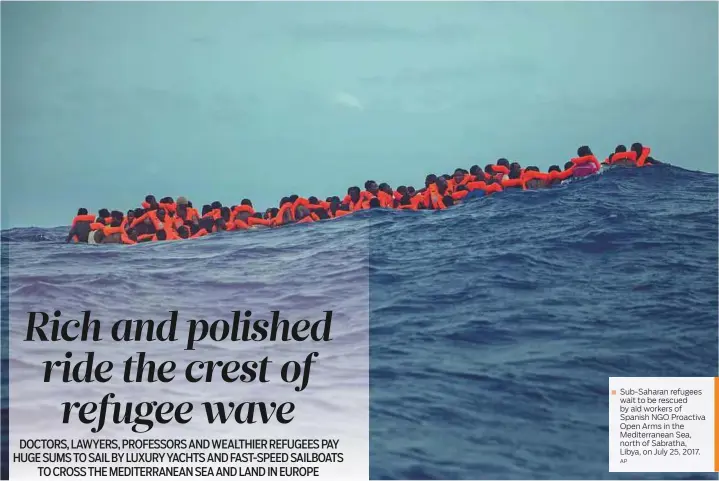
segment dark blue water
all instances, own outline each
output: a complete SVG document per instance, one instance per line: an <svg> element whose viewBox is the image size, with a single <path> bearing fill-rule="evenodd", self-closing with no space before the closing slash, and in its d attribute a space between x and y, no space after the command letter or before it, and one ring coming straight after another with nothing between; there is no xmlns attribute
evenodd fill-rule
<svg viewBox="0 0 719 481"><path fill-rule="evenodd" d="M61 309L81 299L100 305L106 292L112 292L112 302L130 302L135 292L176 289L178 277L190 282L194 292L219 296L244 282L286 282L288 295L299 288L325 253L352 252L360 224L370 218L370 455L372 479L615 479L619 478L716 479L715 474L608 474L608 376L715 376L717 372L717 176L664 166L641 169L618 169L548 190L506 192L439 212L367 211L335 221L261 232L225 233L194 241L131 247L62 245L59 241L67 229L15 229L2 232L9 250L11 304L32 305L40 297ZM353 271L336 264L332 279L312 280L314 289L340 288L335 296L352 296ZM273 261L287 255L302 258L306 269L275 273ZM105 277L87 273L101 261L107 268ZM266 270L250 269L242 259L265 263ZM207 266L222 266L220 276Z"/></svg>

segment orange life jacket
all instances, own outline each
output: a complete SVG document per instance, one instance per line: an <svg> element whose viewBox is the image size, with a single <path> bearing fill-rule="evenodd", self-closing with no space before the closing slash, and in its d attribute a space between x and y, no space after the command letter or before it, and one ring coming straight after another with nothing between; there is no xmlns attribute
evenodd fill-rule
<svg viewBox="0 0 719 481"><path fill-rule="evenodd" d="M79 222L83 222L94 223L94 221L96 217L95 216L91 214L86 214L88 215L78 215L74 217L71 226L71 228L75 227L76 223Z"/></svg>
<svg viewBox="0 0 719 481"><path fill-rule="evenodd" d="M512 179L503 179L500 184L504 188L521 188L526 191L526 183L522 175L520 178Z"/></svg>
<svg viewBox="0 0 719 481"><path fill-rule="evenodd" d="M595 156L590 154L585 156L573 158L572 157L571 161L575 166L584 164L589 163L594 163L597 169L601 169L601 165Z"/></svg>
<svg viewBox="0 0 719 481"><path fill-rule="evenodd" d="M628 160L634 163L637 161L637 156L636 152L632 151L626 152L618 152L614 153L609 157L605 160L605 163L610 165L617 162L624 160Z"/></svg>
<svg viewBox="0 0 719 481"><path fill-rule="evenodd" d="M272 221L269 219L262 219L255 217L251 217L246 220L248 221L247 222L248 226L260 225L267 226L269 226L268 227L272 225Z"/></svg>
<svg viewBox="0 0 719 481"><path fill-rule="evenodd" d="M638 167L642 167L647 165L646 163L646 159L647 159L651 151L652 150L648 147L643 147L641 154L637 160L636 164Z"/></svg>

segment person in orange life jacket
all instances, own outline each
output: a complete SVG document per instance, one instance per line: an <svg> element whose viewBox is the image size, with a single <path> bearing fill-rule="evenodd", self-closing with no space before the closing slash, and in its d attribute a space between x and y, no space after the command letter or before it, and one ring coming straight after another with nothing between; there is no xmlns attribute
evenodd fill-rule
<svg viewBox="0 0 719 481"><path fill-rule="evenodd" d="M378 188L378 192L376 195L380 202L381 207L389 208L393 207L395 197L394 192L390 186L386 183L381 183Z"/></svg>
<svg viewBox="0 0 719 481"><path fill-rule="evenodd" d="M95 219L94 216L89 215L87 209L83 208L79 208L77 214L77 215L66 238L65 242L68 243L73 239L78 242L88 243L88 237L91 231L91 225Z"/></svg>
<svg viewBox="0 0 719 481"><path fill-rule="evenodd" d="M641 166L655 164L661 163L651 157L649 157L650 149L644 146L640 143L635 143L631 145L631 150L636 153L637 157L637 166Z"/></svg>
<svg viewBox="0 0 719 481"><path fill-rule="evenodd" d="M473 165L470 169L469 171L470 175L474 177L474 181L484 181L485 179L485 174L481 167L477 165Z"/></svg>
<svg viewBox="0 0 719 481"><path fill-rule="evenodd" d="M533 178L533 173L542 174L537 166L529 166L525 168L523 176L526 178L525 182L527 189L535 189L544 188L548 186L546 175L542 175L543 178Z"/></svg>
<svg viewBox="0 0 719 481"><path fill-rule="evenodd" d="M369 200L369 208L371 209L376 208L380 208L381 206L380 201L378 198L374 197Z"/></svg>
<svg viewBox="0 0 719 481"><path fill-rule="evenodd" d="M268 208L265 212L264 218L267 220L273 219L279 214L279 210L280 209L272 207L274 208Z"/></svg>
<svg viewBox="0 0 719 481"><path fill-rule="evenodd" d="M111 215L108 209L104 208L103 208L98 211L98 216L96 220L97 223L108 224L109 224L109 219Z"/></svg>
<svg viewBox="0 0 719 481"><path fill-rule="evenodd" d="M182 220L183 224L187 225L194 224L198 224L199 220L196 214L190 208L187 200L183 197L178 197L176 204L176 217Z"/></svg>
<svg viewBox="0 0 719 481"><path fill-rule="evenodd" d="M403 196L408 195L408 189L405 185L400 185L396 190L394 195L397 201L401 200Z"/></svg>
<svg viewBox="0 0 719 481"><path fill-rule="evenodd" d="M548 178L547 185L550 186L561 183L561 179L559 178L557 174L561 174L561 168L556 164L549 167L547 172L548 174Z"/></svg>
<svg viewBox="0 0 719 481"><path fill-rule="evenodd" d="M213 231L213 227L215 226L215 220L212 214L213 209L211 205L206 204L201 208L202 215L199 221L199 227L198 231L203 229L209 233Z"/></svg>
<svg viewBox="0 0 719 481"><path fill-rule="evenodd" d="M433 187L431 183L425 192L424 201L423 203L426 208L433 209L437 209L442 207L441 201L444 196L451 194L446 180L443 176L437 178Z"/></svg>
<svg viewBox="0 0 719 481"><path fill-rule="evenodd" d="M346 203L351 211L361 210L363 208L362 203L363 200L361 194L359 187L354 186L347 189L347 195L342 203Z"/></svg>
<svg viewBox="0 0 719 481"><path fill-rule="evenodd" d="M451 179L452 186L457 186L466 184L470 179L468 173L464 169L456 168Z"/></svg>
<svg viewBox="0 0 719 481"><path fill-rule="evenodd" d="M578 148L577 151L577 157L570 160L575 166L573 172L573 177L584 177L596 173L601 169L601 165L589 147L585 145Z"/></svg>
<svg viewBox="0 0 719 481"><path fill-rule="evenodd" d="M147 195L143 204L142 207L148 210L156 210L159 206L154 195Z"/></svg>
<svg viewBox="0 0 719 481"><path fill-rule="evenodd" d="M379 191L379 189L377 183L373 180L369 180L364 183L365 190L365 200L367 200L373 197L376 197Z"/></svg>
<svg viewBox="0 0 719 481"><path fill-rule="evenodd" d="M510 170L510 165L509 161L505 158L501 158L496 161L496 165L499 166L504 167L508 170Z"/></svg>
<svg viewBox="0 0 719 481"><path fill-rule="evenodd" d="M438 178L435 174L430 174L426 176L425 181L425 186L420 192L422 193L426 191L429 187L430 185L435 184Z"/></svg>
<svg viewBox="0 0 719 481"><path fill-rule="evenodd" d="M618 157L626 157L622 154L627 154L626 146L621 144L615 147L615 151L611 154L601 163L604 165L611 165L616 161L622 163L625 159L621 161L618 160ZM636 154L631 154L632 156L630 159L629 157L625 160L628 162L632 162L632 164Z"/></svg>

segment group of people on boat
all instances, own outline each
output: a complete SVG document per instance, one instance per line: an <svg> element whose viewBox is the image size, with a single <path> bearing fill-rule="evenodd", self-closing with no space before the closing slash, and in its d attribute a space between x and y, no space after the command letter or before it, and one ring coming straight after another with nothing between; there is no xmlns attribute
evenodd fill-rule
<svg viewBox="0 0 719 481"><path fill-rule="evenodd" d="M629 150L621 144L601 163L588 146L582 146L577 151L577 156L566 163L563 169L556 165L551 165L546 173L535 166L522 167L519 163L502 158L482 168L476 164L468 170L457 168L452 175L426 175L424 188L416 189L412 186L399 186L394 190L390 185L369 180L365 182L363 190L356 186L350 187L343 198L336 196L328 197L323 201L315 197L286 196L281 199L277 206L258 213L249 199L244 199L237 205L225 206L218 201L202 206L199 212L186 197L163 197L158 202L155 196L147 195L141 207L125 212L100 209L98 215L90 214L86 208L79 208L65 241L95 244L115 243L130 244L145 242L198 238L214 232L276 227L296 223L306 223L341 217L363 209L388 208L405 210L444 209L470 199L489 195L509 189L535 189L548 188L569 179L584 177L598 172L602 166L644 167L660 163L649 156L650 148L636 142Z"/></svg>

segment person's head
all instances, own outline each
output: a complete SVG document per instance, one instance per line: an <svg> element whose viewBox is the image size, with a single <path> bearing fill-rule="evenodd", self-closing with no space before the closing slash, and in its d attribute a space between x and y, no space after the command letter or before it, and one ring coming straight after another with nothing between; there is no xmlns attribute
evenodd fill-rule
<svg viewBox="0 0 719 481"><path fill-rule="evenodd" d="M178 226L177 232L179 236L183 239L186 239L190 237L190 231L187 226L183 225L179 227Z"/></svg>
<svg viewBox="0 0 719 481"><path fill-rule="evenodd" d="M78 217L79 216L84 215L88 215L88 210L85 208L79 208L77 212Z"/></svg>
<svg viewBox="0 0 719 481"><path fill-rule="evenodd" d="M229 222L231 216L231 212L229 208L227 207L222 207L221 210L221 217L226 221L224 222Z"/></svg>
<svg viewBox="0 0 719 481"><path fill-rule="evenodd" d="M619 144L621 145L616 146L615 149L615 153L622 153L627 152L627 149L625 145Z"/></svg>
<svg viewBox="0 0 719 481"><path fill-rule="evenodd" d="M188 208L193 208L193 204L191 200L190 202L188 199L187 204Z"/></svg>
<svg viewBox="0 0 719 481"><path fill-rule="evenodd" d="M471 166L469 171L471 175L475 176L480 175L481 177L483 173L481 167L477 166L479 165L474 165L472 166Z"/></svg>
<svg viewBox="0 0 719 481"><path fill-rule="evenodd" d="M375 196L375 198L370 199L369 206L371 208L379 208L380 206L379 198L378 200Z"/></svg>
<svg viewBox="0 0 719 481"><path fill-rule="evenodd" d="M281 207L287 203L290 202L289 197L282 197L279 202L279 207Z"/></svg>
<svg viewBox="0 0 719 481"><path fill-rule="evenodd" d="M360 196L360 188L356 186L355 186L348 188L348 195L349 195L352 202L356 202L359 200Z"/></svg>
<svg viewBox="0 0 719 481"><path fill-rule="evenodd" d="M329 218L329 216L326 210L324 209L318 209L314 211L315 215L321 220L324 220Z"/></svg>
<svg viewBox="0 0 719 481"><path fill-rule="evenodd" d="M577 149L577 153L578 157L583 157L587 156L592 155L592 151L591 150L588 146L584 145L585 146L582 146Z"/></svg>
<svg viewBox="0 0 719 481"><path fill-rule="evenodd" d="M640 143L633 143L631 146L631 151L635 152L638 155L636 156L640 156L642 152L643 148L643 145Z"/></svg>
<svg viewBox="0 0 719 481"><path fill-rule="evenodd" d="M176 215L184 220L187 216L187 205L185 204L176 204Z"/></svg>
<svg viewBox="0 0 719 481"><path fill-rule="evenodd" d="M124 217L124 214L120 211L114 210L112 211L111 212L111 216L114 220L115 219L122 221Z"/></svg>
<svg viewBox="0 0 719 481"><path fill-rule="evenodd" d="M430 174L426 176L425 182L425 186L428 187L437 181L437 176L434 174Z"/></svg>
<svg viewBox="0 0 719 481"><path fill-rule="evenodd" d="M516 167L514 168L510 168L510 170L508 174L509 179L517 179L521 177L522 171L520 167Z"/></svg>
<svg viewBox="0 0 719 481"><path fill-rule="evenodd" d="M449 195L445 195L443 198L443 202L446 208L454 205L454 199Z"/></svg>
<svg viewBox="0 0 719 481"><path fill-rule="evenodd" d="M407 194L406 194L401 197L399 203L401 204L399 205L407 206L411 205L411 197Z"/></svg>
<svg viewBox="0 0 719 481"><path fill-rule="evenodd" d="M222 209L223 206L222 206L221 202L217 201L213 201L211 205L211 210L220 209Z"/></svg>
<svg viewBox="0 0 719 481"><path fill-rule="evenodd" d="M268 208L269 217L272 218L276 217L279 213L279 209L274 207L269 209Z"/></svg>
<svg viewBox="0 0 719 481"><path fill-rule="evenodd" d="M157 240L162 241L166 240L168 238L164 229L163 229L155 233Z"/></svg>
<svg viewBox="0 0 719 481"><path fill-rule="evenodd" d="M459 184L464 178L465 174L463 170L459 168L454 171L453 178L455 182L455 183Z"/></svg>
<svg viewBox="0 0 719 481"><path fill-rule="evenodd" d="M377 183L373 180L367 180L364 185L366 191L367 191L375 195L376 195L377 191L378 191L378 187Z"/></svg>
<svg viewBox="0 0 719 481"><path fill-rule="evenodd" d="M176 206L180 206L181 205L186 206L188 205L188 201L186 197L182 196L181 196L179 197L178 197L176 202Z"/></svg>
<svg viewBox="0 0 719 481"><path fill-rule="evenodd" d="M567 170L573 167L574 164L570 161L564 164L564 170Z"/></svg>
<svg viewBox="0 0 719 481"><path fill-rule="evenodd" d="M414 196L416 193L416 189L412 186L407 186L407 194L411 196Z"/></svg>
<svg viewBox="0 0 719 481"><path fill-rule="evenodd" d="M444 191L447 187L447 181L443 176L437 178L436 183L437 188L441 191Z"/></svg>
<svg viewBox="0 0 719 481"><path fill-rule="evenodd" d="M561 170L558 165L553 165L549 167L548 172L554 172L552 171L561 172Z"/></svg>
<svg viewBox="0 0 719 481"><path fill-rule="evenodd" d="M241 201L240 205L245 205L251 207L253 207L253 205L250 199L246 199L246 198Z"/></svg>
<svg viewBox="0 0 719 481"><path fill-rule="evenodd" d="M162 220L165 219L166 213L165 209L161 208L156 211L157 218Z"/></svg>
<svg viewBox="0 0 719 481"><path fill-rule="evenodd" d="M110 225L112 227L120 227L122 223L122 219L112 218Z"/></svg>
<svg viewBox="0 0 719 481"><path fill-rule="evenodd" d="M202 207L201 215L204 216L211 212L212 211L212 207L210 205L206 204Z"/></svg>
<svg viewBox="0 0 719 481"><path fill-rule="evenodd" d="M540 171L538 167L536 166L529 166L525 168L525 171L531 171L538 172Z"/></svg>
<svg viewBox="0 0 719 481"><path fill-rule="evenodd" d="M140 208L138 208L134 210L135 216L136 218L141 217L145 213L144 209Z"/></svg>
<svg viewBox="0 0 719 481"><path fill-rule="evenodd" d="M317 197L313 196L310 196L308 199L309 204L314 205L319 205L319 201Z"/></svg>
<svg viewBox="0 0 719 481"><path fill-rule="evenodd" d="M494 175L495 173L492 164L487 164L484 169L484 172L490 175Z"/></svg>
<svg viewBox="0 0 719 481"><path fill-rule="evenodd" d="M289 199L290 202L294 203L299 197L297 194L294 194L290 196Z"/></svg>
<svg viewBox="0 0 719 481"><path fill-rule="evenodd" d="M135 210L131 209L127 211L126 216L129 225L136 217L135 212Z"/></svg>
<svg viewBox="0 0 719 481"><path fill-rule="evenodd" d="M392 189L388 183L381 183L378 188L379 190L380 191L390 195L394 194Z"/></svg>
<svg viewBox="0 0 719 481"><path fill-rule="evenodd" d="M151 206L152 207L156 206L158 204L154 195L147 195L145 198L145 202Z"/></svg>
<svg viewBox="0 0 719 481"><path fill-rule="evenodd" d="M171 204L174 202L172 198L172 197L167 196L169 197L163 197L160 201L160 203L167 204Z"/></svg>
<svg viewBox="0 0 719 481"><path fill-rule="evenodd" d="M109 210L105 208L103 208L99 210L98 215L100 217L104 219L104 218L111 217Z"/></svg>
<svg viewBox="0 0 719 481"><path fill-rule="evenodd" d="M510 164L508 160L505 158L501 158L496 161L496 165L505 167L508 169L510 168Z"/></svg>

